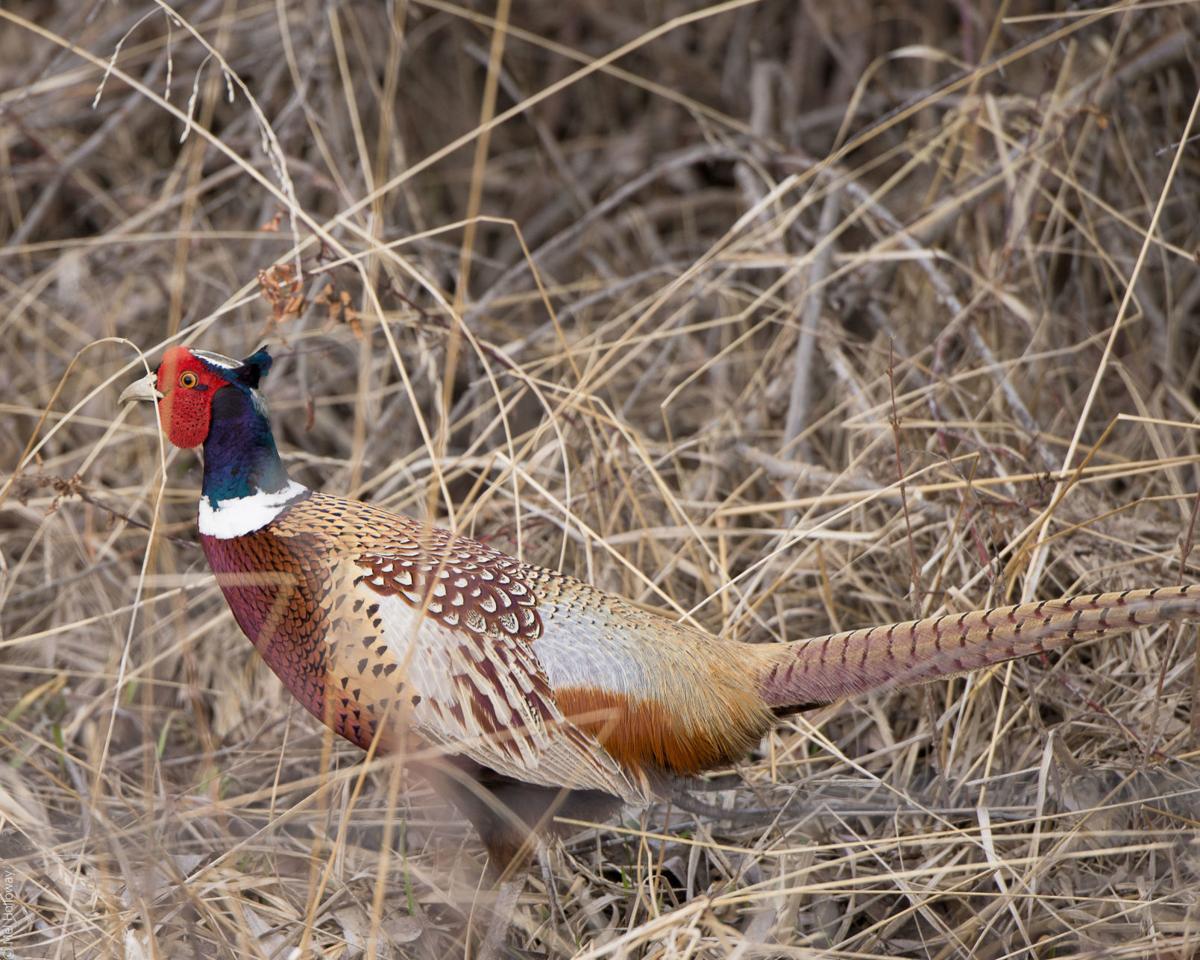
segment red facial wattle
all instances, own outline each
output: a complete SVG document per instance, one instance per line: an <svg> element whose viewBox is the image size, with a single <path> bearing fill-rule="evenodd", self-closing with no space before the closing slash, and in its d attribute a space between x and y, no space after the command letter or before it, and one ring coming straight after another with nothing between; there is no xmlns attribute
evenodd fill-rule
<svg viewBox="0 0 1200 960"><path fill-rule="evenodd" d="M182 448L194 448L202 445L208 436L211 423L211 406L215 392L227 385L227 381L209 369L205 363L185 347L173 347L165 353L157 371L157 388L163 396L159 402L162 422L171 443Z"/></svg>

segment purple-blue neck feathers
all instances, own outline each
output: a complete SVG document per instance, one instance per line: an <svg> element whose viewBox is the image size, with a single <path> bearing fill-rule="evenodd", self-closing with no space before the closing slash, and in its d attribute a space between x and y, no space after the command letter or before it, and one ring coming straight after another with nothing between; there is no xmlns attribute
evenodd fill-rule
<svg viewBox="0 0 1200 960"><path fill-rule="evenodd" d="M204 446L204 468L202 494L215 510L225 500L244 497L260 492L277 492L290 482L287 473L280 459L265 410L251 387L232 383L216 391L213 398L211 425Z"/></svg>

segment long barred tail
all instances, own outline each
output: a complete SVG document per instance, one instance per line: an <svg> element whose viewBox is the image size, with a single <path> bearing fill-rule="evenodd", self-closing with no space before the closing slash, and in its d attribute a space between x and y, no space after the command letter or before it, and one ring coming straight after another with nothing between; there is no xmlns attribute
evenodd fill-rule
<svg viewBox="0 0 1200 960"><path fill-rule="evenodd" d="M805 709L876 689L926 682L1037 653L1096 636L1200 615L1200 583L1187 586L1134 590L1029 603L861 629L773 646L758 687L768 706L778 709Z"/></svg>

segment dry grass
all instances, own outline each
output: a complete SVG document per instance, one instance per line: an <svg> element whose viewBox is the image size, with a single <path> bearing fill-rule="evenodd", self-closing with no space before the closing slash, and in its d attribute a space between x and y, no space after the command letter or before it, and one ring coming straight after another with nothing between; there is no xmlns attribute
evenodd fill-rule
<svg viewBox="0 0 1200 960"><path fill-rule="evenodd" d="M185 0L177 21L145 2L25 3L0 9L0 344L0 630L2 946L23 957L459 956L483 919L477 840L433 795L321 736L237 632L193 542L198 458L160 449L145 411L118 412L115 398L139 360L176 339L243 354L266 337L281 359L268 387L284 452L297 480L438 520L744 639L784 639L1025 596L1192 580L1200 353L1196 143L1196 14L1185 2L1101 5L1047 20L1034 4L566 2L360 2ZM1194 634L1171 628L1090 643L1060 656L820 711L782 726L745 763L702 784L707 804L760 812L745 823L660 806L572 837L552 861L561 918L551 918L541 877L530 882L509 942L551 956L1191 957L1200 943L1200 783L1192 731ZM257 271L300 259L306 276L293 290L277 270L275 307L258 297Z"/></svg>

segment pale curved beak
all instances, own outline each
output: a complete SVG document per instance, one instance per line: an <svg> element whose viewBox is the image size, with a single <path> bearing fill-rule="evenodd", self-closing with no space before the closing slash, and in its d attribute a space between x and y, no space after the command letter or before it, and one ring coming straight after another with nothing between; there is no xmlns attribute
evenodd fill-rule
<svg viewBox="0 0 1200 960"><path fill-rule="evenodd" d="M156 401L162 398L163 394L157 389L157 373L151 373L129 385L121 394L118 401L119 405L123 405L128 402L135 401Z"/></svg>

